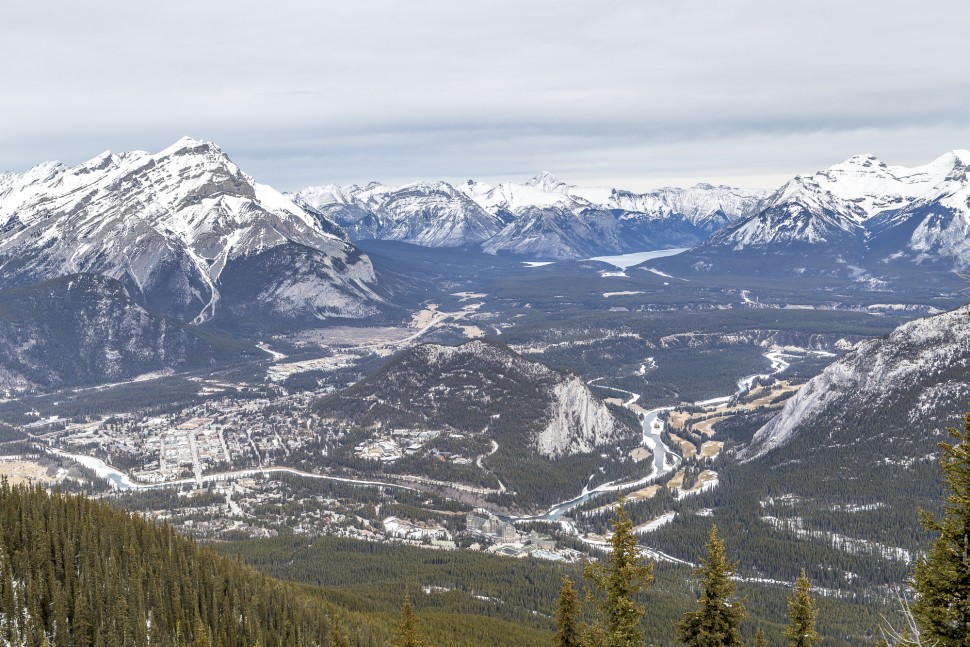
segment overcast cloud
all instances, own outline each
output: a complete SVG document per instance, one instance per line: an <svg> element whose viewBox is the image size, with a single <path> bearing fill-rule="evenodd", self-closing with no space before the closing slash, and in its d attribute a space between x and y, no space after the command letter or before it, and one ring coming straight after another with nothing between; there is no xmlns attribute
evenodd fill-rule
<svg viewBox="0 0 970 647"><path fill-rule="evenodd" d="M3 100L0 104L0 169L20 171L49 158L75 164L106 150L160 150L185 134L217 142L247 172L286 191L312 184L427 179L525 179L542 169L579 184L612 184L639 189L704 180L770 188L792 174L828 166L858 152L874 153L890 164L922 164L953 148L970 148L970 75L966 49L970 4L967 0L799 2L637 1L433 1L273 2L177 0L156 3L90 1L9 3L0 22Z"/></svg>

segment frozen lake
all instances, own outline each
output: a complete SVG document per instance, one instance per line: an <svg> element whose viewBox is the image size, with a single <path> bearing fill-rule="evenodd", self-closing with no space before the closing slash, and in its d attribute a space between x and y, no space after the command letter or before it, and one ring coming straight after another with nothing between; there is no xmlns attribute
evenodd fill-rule
<svg viewBox="0 0 970 647"><path fill-rule="evenodd" d="M618 255L594 257L586 260L597 261L607 263L624 270L630 267L652 259L672 256L688 250L690 248L671 248L666 249L647 251Z"/></svg>

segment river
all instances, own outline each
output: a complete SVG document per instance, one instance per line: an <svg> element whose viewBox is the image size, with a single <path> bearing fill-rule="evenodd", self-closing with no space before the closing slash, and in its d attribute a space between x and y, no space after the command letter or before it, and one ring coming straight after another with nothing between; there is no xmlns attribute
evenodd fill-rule
<svg viewBox="0 0 970 647"><path fill-rule="evenodd" d="M563 515L596 496L647 484L652 481L664 477L679 466L681 459L663 443L661 437L665 427L664 421L659 417L662 412L669 410L673 407L660 407L646 412L641 418L642 436L642 444L650 449L653 455L650 473L638 480L621 482L613 481L602 484L592 489L584 488L580 495L557 504L541 515L517 517L514 520L560 521ZM636 397L625 404L629 406L635 402ZM615 391L622 391L613 387L605 387Z"/></svg>
<svg viewBox="0 0 970 647"><path fill-rule="evenodd" d="M642 478L632 481L620 482L612 481L592 489L584 488L580 495L552 506L547 512L535 516L517 517L516 520L561 521L565 514L593 498L603 494L645 485L651 482L658 481L678 469L682 461L681 457L664 444L661 438L665 428L665 422L659 417L663 412L673 410L673 405L652 409L641 414L642 436L641 444L652 450L653 458L650 472ZM771 377L786 370L791 364L785 360L786 351L774 350L763 355L769 360L771 369L769 373L752 374L741 378L737 383L737 390L732 394L695 402L695 406L708 406L724 404L747 393L758 380ZM590 386L628 394L631 398L623 404L628 408L633 408L640 396L626 390L604 385L594 384L604 378L597 378L590 381Z"/></svg>

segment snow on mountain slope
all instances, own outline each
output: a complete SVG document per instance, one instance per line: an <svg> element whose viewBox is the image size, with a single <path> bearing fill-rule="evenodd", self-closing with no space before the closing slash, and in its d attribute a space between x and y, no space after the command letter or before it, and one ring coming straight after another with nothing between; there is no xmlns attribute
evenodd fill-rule
<svg viewBox="0 0 970 647"><path fill-rule="evenodd" d="M717 232L704 244L703 248L727 248L738 251L748 248L763 248L775 246L810 245L845 243L853 246L861 244L865 237L865 228L847 213L851 213L851 205L821 188L814 178L799 176L787 183L767 199L764 208L755 215L732 224Z"/></svg>
<svg viewBox="0 0 970 647"><path fill-rule="evenodd" d="M605 187L579 187L564 183L545 171L524 183L505 182L495 186L470 180L455 187L443 182L417 183L395 188L376 183L361 187L313 186L294 195L294 199L334 219L356 239L373 238L399 240L422 245L449 247L480 245L487 253L508 252L555 258L584 258L592 255L696 244L725 224L747 214L764 193L701 184L690 189L664 189L642 194Z"/></svg>
<svg viewBox="0 0 970 647"><path fill-rule="evenodd" d="M577 214L562 206L543 207L535 206L521 209L513 220L500 232L482 245L482 249L488 253L509 252L543 258L569 259L595 256L605 250L612 252L624 249L618 230L618 221L608 212L593 209Z"/></svg>
<svg viewBox="0 0 970 647"><path fill-rule="evenodd" d="M372 289L375 278L369 260L358 253L339 228L321 215L308 211L268 186L259 184L240 170L215 144L184 138L159 153L105 153L72 169L55 162L42 164L22 174L0 175L0 271L6 288L77 272L97 273L120 280L134 297L152 308L185 321L204 322L219 314L220 287L227 267L243 259L250 259L287 245L314 249L322 264L316 280L342 291L354 305L345 311L348 316L374 310L379 299Z"/></svg>
<svg viewBox="0 0 970 647"><path fill-rule="evenodd" d="M542 172L523 184L505 182L484 191L485 186L476 186L474 191L470 191L468 195L484 208L492 212L504 210L513 213L532 207L550 207L559 206L569 208L574 211L594 206L592 202L569 192L570 186L560 181L549 172ZM472 185L470 181L458 187L463 190Z"/></svg>
<svg viewBox="0 0 970 647"><path fill-rule="evenodd" d="M825 435L812 441L837 447L845 443L866 442L859 430L872 428L882 435L879 447L872 450L884 453L890 451L888 437L895 447L918 439L904 437L924 433L915 427L921 422L945 419L943 414L962 410L970 393L970 317L964 308L903 324L885 338L865 341L810 381L788 402L780 413L756 433L751 443L741 454L745 460L752 460L790 443L806 430Z"/></svg>
<svg viewBox="0 0 970 647"><path fill-rule="evenodd" d="M578 214L590 209L626 212L620 218L650 220L678 217L698 226L708 225L712 231L731 221L747 214L760 198L764 197L765 192L702 184L686 189L668 187L645 193L639 193L608 187L581 187L564 183L547 172L542 172L524 184L504 183L494 188L470 181L458 187L490 212L504 210L515 213L534 207L561 207Z"/></svg>
<svg viewBox="0 0 970 647"><path fill-rule="evenodd" d="M686 189L676 188L663 188L652 192L640 194L618 190L612 190L608 203L611 207L633 213L651 214L660 218L678 215L684 218L689 222L711 232L748 215L767 193L723 186L715 186L702 183ZM582 190L576 189L576 194L583 194Z"/></svg>
<svg viewBox="0 0 970 647"><path fill-rule="evenodd" d="M910 168L898 166L888 166L872 155L859 155L817 173L813 177L821 189L852 205L851 213L860 223L884 211L901 209L914 200L931 191L946 179L956 166L965 166L970 159L970 152L957 150L946 153L927 165Z"/></svg>
<svg viewBox="0 0 970 647"><path fill-rule="evenodd" d="M937 167L948 170L946 177L930 190L901 210L878 220L873 228L873 247L876 252L890 259L907 258L918 263L945 261L963 269L970 266L970 183L968 179L968 165L970 161L970 151L955 151L937 161L946 160Z"/></svg>
<svg viewBox="0 0 970 647"><path fill-rule="evenodd" d="M372 238L404 241L431 247L458 247L482 242L497 233L504 224L501 219L485 211L476 203L447 183L434 182L413 184L395 188L374 183L364 187L322 187L306 189L296 194L294 199L330 216L358 238Z"/></svg>
<svg viewBox="0 0 970 647"><path fill-rule="evenodd" d="M938 260L942 258L965 258L968 208L963 192L967 187L966 169L970 151L954 150L925 165L912 168L888 166L871 155L860 155L809 176L797 176L763 201L757 212L717 232L703 247L703 251L776 250L811 247L827 250L834 255L889 257L908 256L916 260Z"/></svg>

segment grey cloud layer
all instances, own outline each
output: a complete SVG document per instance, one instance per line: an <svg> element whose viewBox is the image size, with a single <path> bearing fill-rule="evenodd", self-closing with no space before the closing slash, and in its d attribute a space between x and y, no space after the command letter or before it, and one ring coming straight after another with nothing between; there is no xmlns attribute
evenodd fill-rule
<svg viewBox="0 0 970 647"><path fill-rule="evenodd" d="M970 142L970 76L965 69L965 28L970 22L970 3L960 0L921 3L883 2L568 2L212 2L124 3L112 1L8 8L0 30L0 55L8 62L0 127L0 168L19 169L52 157L75 163L105 149L161 148L183 134L215 140L260 179L288 189L311 183L443 177L510 176L547 168L576 181L615 178L721 177L811 170L857 152L873 152L895 163L916 163Z"/></svg>

